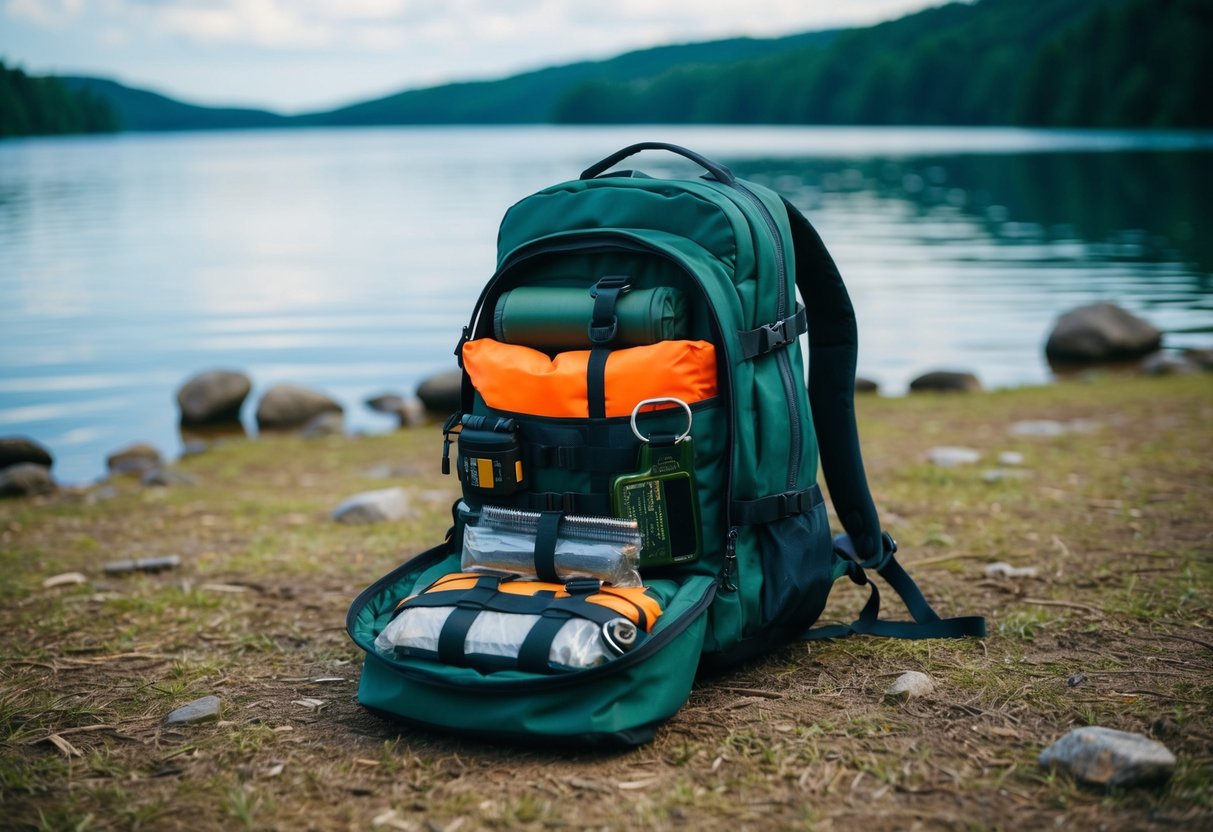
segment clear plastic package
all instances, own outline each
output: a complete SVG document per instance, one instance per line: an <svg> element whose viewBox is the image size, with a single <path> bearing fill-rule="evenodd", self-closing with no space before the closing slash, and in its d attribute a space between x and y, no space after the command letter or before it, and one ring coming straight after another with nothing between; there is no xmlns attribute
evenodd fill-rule
<svg viewBox="0 0 1213 832"><path fill-rule="evenodd" d="M593 578L618 587L638 587L642 585L638 567L642 540L636 521L613 518L570 515L562 518L557 535L554 564L557 575L561 580L583 577ZM487 571L537 578L534 560L539 513L484 505L480 512L479 523L464 528L461 568L466 571Z"/></svg>
<svg viewBox="0 0 1213 832"><path fill-rule="evenodd" d="M549 648L549 663L553 668L584 669L602 664L630 649L638 639L638 630L632 622L621 617L601 625L587 619L569 618L557 633ZM540 615L500 613L486 610L479 613L468 632L464 643L464 653L473 663L476 656L516 658L521 645L532 628L541 619ZM414 607L403 610L375 639L375 649L386 657L396 656L397 647L406 652L436 653L442 628L454 607Z"/></svg>

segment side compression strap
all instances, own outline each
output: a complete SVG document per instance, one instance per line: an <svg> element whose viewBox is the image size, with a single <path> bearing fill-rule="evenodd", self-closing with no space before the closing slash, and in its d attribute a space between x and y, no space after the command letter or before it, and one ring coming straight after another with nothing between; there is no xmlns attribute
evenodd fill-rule
<svg viewBox="0 0 1213 832"><path fill-rule="evenodd" d="M847 627L810 630L804 638L827 638L859 632L905 638L984 636L986 631L984 617L939 619L914 582L894 558L897 547L891 536L882 532L865 474L854 411L854 384L858 347L857 329L853 307L837 267L812 224L784 198L794 243L797 287L807 306L810 355L808 387L810 405L820 444L821 464L833 505L846 533L835 539L835 552L848 562L848 572L857 583L867 583L863 569L873 569L899 594L915 621L911 622L878 622L880 598L874 582L870 599L858 619Z"/></svg>

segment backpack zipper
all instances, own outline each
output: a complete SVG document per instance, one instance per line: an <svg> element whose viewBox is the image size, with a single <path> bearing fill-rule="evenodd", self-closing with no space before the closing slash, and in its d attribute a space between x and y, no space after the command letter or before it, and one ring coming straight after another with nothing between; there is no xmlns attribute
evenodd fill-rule
<svg viewBox="0 0 1213 832"><path fill-rule="evenodd" d="M795 491L798 485L803 442L796 386L790 360L785 348L779 348L776 353L776 359L788 403L790 436L789 465L787 480L787 491ZM776 222L769 209L756 194L738 180L728 186L742 194L755 207L767 226L775 249L778 281L776 321L782 321L789 316L788 301L786 256Z"/></svg>

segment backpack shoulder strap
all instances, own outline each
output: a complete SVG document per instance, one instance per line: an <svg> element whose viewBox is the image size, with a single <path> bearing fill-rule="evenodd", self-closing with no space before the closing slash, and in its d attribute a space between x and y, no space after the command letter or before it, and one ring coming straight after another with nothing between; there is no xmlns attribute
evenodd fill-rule
<svg viewBox="0 0 1213 832"><path fill-rule="evenodd" d="M864 633L910 639L944 637L986 636L985 617L940 618L927 602L915 583L895 559L896 544L888 532L883 532L866 479L855 418L854 387L858 342L854 310L838 269L812 224L785 198L795 251L796 283L807 308L810 355L808 389L811 410L819 441L822 468L832 503L845 532L835 538L835 551L853 582L871 585L871 595L859 618L853 624L809 630L803 637L810 639ZM868 580L864 570L874 570L894 589L913 617L913 621L878 621L880 596L875 583Z"/></svg>

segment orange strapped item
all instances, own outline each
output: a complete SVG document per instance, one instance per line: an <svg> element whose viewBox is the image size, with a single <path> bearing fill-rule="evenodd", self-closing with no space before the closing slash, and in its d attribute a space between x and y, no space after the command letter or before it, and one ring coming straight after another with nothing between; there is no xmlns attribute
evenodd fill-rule
<svg viewBox="0 0 1213 832"><path fill-rule="evenodd" d="M643 630L650 631L662 611L659 602L647 594L644 587L617 587L604 585L595 593L586 596L586 601L603 606L627 618ZM532 596L544 592L554 593L554 598L565 598L571 595L562 584L528 580L503 580L496 588L498 592L527 596ZM439 578L422 592L425 593L472 589L484 577L485 573L452 573ZM398 602L397 608L406 606L417 595L412 595Z"/></svg>
<svg viewBox="0 0 1213 832"><path fill-rule="evenodd" d="M466 342L462 350L463 365L474 386L489 407L502 411L552 417L589 418L587 383L589 350L558 353L553 359L539 350L484 338ZM607 417L629 416L638 402L648 398L673 397L691 404L717 395L716 357L713 345L705 341L670 340L610 352L605 365L605 413Z"/></svg>

